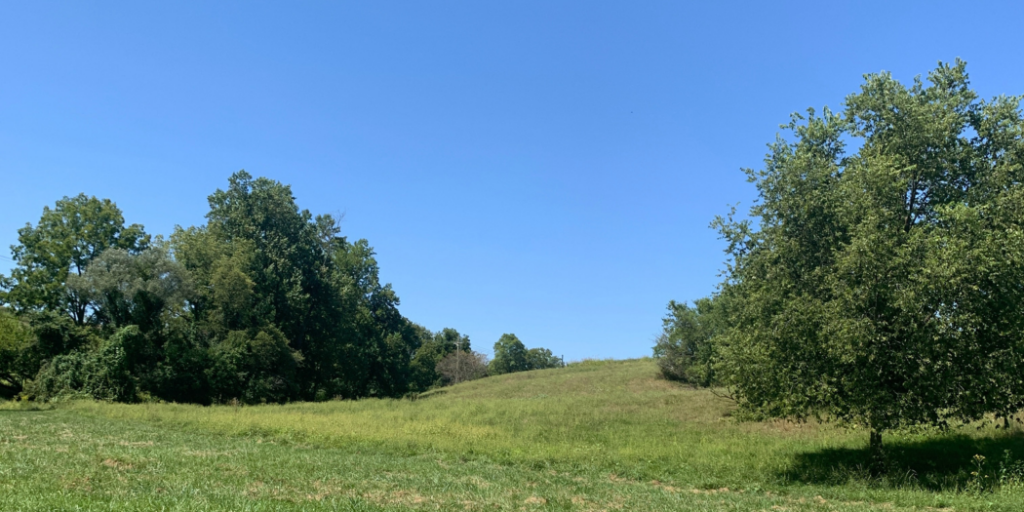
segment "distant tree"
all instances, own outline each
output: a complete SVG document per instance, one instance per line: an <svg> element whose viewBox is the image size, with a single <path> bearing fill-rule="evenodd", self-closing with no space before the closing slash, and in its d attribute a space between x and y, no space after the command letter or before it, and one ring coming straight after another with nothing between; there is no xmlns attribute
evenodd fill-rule
<svg viewBox="0 0 1024 512"><path fill-rule="evenodd" d="M109 248L118 248L135 253L148 247L150 237L144 233L142 226L136 224L125 226L121 211L108 199L99 199L82 194L57 201L54 208L44 207L43 214L36 226L28 225L19 230L19 245L11 247L15 266L10 277L4 284L7 290L4 300L19 310L46 310L66 313L80 326L87 321L90 303L65 285L68 275L82 275L91 261Z"/></svg>
<svg viewBox="0 0 1024 512"><path fill-rule="evenodd" d="M949 420L973 421L988 413L1006 415L1021 407L1024 396L1024 233L1024 128L1019 97L998 97L986 103L971 90L963 62L940 66L929 74L927 87L917 78L909 89L885 73L867 76L860 92L847 97L845 113L795 116L788 127L796 135L793 143L780 138L772 145L763 171L747 171L760 196L750 213L755 222L719 220L716 224L728 242L732 260L725 287L736 299L730 315L731 326L721 340L719 369L743 405L771 416L821 416L867 426L875 457L881 457L883 431L920 423L945 426Z"/></svg>
<svg viewBox="0 0 1024 512"><path fill-rule="evenodd" d="M487 359L485 355L475 352L464 351L456 350L444 357L441 361L437 363L436 370L445 384L456 384L467 381L481 378L487 376L488 370Z"/></svg>
<svg viewBox="0 0 1024 512"><path fill-rule="evenodd" d="M543 348L533 348L528 350L526 354L527 366L532 370L552 368L563 367L561 358L552 354L551 350Z"/></svg>
<svg viewBox="0 0 1024 512"><path fill-rule="evenodd" d="M437 370L438 364L449 355L457 351L468 353L472 351L469 337L461 334L453 328L445 328L438 332L433 334L425 331L426 339L416 351L411 361L414 386L417 391L425 391L431 387L444 384L443 377Z"/></svg>
<svg viewBox="0 0 1024 512"><path fill-rule="evenodd" d="M497 375L516 372L525 371L530 369L526 346L513 334L505 333L494 345L494 357L489 365L490 373Z"/></svg>

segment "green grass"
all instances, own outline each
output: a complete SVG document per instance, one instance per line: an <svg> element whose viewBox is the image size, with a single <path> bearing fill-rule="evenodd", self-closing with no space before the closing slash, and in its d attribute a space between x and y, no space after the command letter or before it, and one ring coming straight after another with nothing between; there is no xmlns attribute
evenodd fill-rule
<svg viewBox="0 0 1024 512"><path fill-rule="evenodd" d="M810 423L736 421L731 401L659 379L653 361L588 362L587 364L480 380L431 393L418 400L372 400L249 407L207 407L167 404L122 405L81 401L47 408L15 403L0 407L0 510L684 510L838 510L1024 510L1024 489L1007 469L1024 468L1006 463L1024 459L1024 439L1019 431L970 426L945 435L929 431L886 436L891 462L887 478L871 478L867 472L866 433ZM976 453L986 457L977 472Z"/></svg>

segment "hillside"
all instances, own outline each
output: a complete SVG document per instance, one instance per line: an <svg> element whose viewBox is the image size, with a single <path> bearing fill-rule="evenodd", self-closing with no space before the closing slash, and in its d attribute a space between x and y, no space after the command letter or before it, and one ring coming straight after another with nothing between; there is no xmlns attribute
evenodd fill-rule
<svg viewBox="0 0 1024 512"><path fill-rule="evenodd" d="M428 393L417 400L368 400L243 407L81 402L48 408L9 404L0 411L0 502L2 510L80 509L265 510L484 510L548 509L567 510L759 510L780 507L789 510L904 510L949 506L957 509L1016 510L1024 494L1012 478L993 492L1001 460L1007 468L1022 457L1020 436L972 426L950 436L924 431L889 436L894 469L888 478L872 479L864 472L866 434L812 423L737 421L730 400L660 379L652 360L582 362L568 367L487 378ZM980 477L971 475L974 454L987 456Z"/></svg>

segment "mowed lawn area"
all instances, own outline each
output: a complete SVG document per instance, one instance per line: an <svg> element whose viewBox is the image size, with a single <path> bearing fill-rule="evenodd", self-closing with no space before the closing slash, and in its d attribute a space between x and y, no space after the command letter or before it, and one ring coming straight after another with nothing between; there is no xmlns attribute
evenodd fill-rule
<svg viewBox="0 0 1024 512"><path fill-rule="evenodd" d="M680 510L850 510L1023 510L1024 438L1019 430L972 424L945 434L927 430L886 435L891 465L886 477L874 478L868 473L867 433L812 423L760 422L738 418L730 400L660 379L652 360L582 362L563 368L493 377L432 392L417 400L369 400L247 407L158 404L125 405L83 402L46 406L11 402L0 407L0 510Z"/></svg>

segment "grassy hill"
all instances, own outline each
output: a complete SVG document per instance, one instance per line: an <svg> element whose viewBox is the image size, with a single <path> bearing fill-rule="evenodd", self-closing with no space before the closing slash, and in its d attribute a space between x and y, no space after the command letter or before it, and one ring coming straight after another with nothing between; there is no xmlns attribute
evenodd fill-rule
<svg viewBox="0 0 1024 512"><path fill-rule="evenodd" d="M12 403L0 408L0 510L705 510L1024 510L1024 463L1024 440L1018 432L973 425L944 435L926 429L887 436L892 466L886 478L871 478L867 471L867 433L811 423L739 421L730 400L659 379L652 360L585 362L568 367L489 378L431 392L416 400L369 400L248 407L153 404L128 405L82 402L43 408Z"/></svg>

